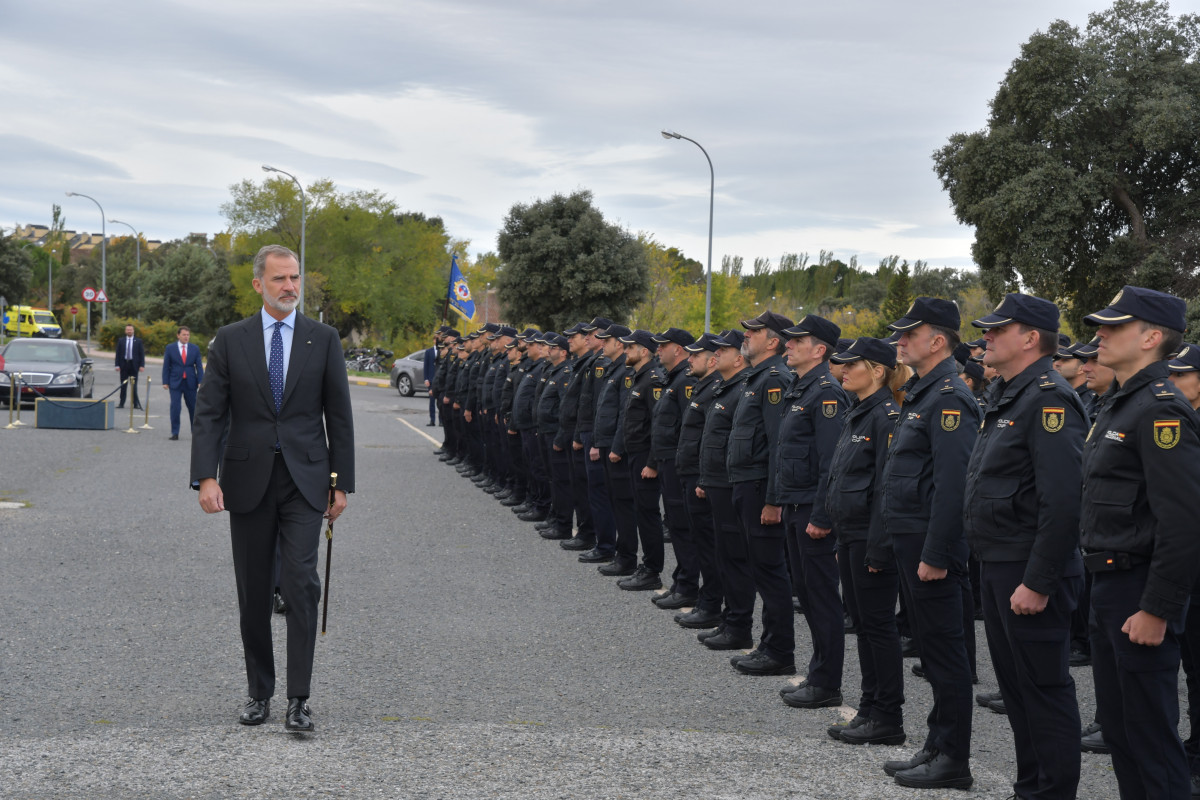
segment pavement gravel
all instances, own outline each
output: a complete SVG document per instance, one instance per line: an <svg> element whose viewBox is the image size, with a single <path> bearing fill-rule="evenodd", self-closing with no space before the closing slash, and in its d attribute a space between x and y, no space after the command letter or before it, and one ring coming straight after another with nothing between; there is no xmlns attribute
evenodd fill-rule
<svg viewBox="0 0 1200 800"><path fill-rule="evenodd" d="M880 770L883 760L907 756L919 748L931 699L925 682L906 674L908 744L901 747L852 747L829 740L824 728L852 712L848 707L803 711L785 707L776 692L787 680L737 674L726 654L708 651L641 592L625 592L511 514L431 455L426 399L354 384L358 489L335 528L328 634L318 640L312 700L318 730L309 736L283 732L284 697L276 697L268 724L250 729L235 723L245 688L227 518L202 514L188 485L189 433L169 442L164 390L151 394L151 432L0 429L0 500L20 508L0 507L0 792L3 798L86 797L123 798L376 797L453 798L873 798L1008 797L1014 768L1011 735L1004 717L976 708L972 791L920 791L898 787ZM1084 754L1080 798L1118 796L1108 757ZM1075 669L1084 722L1093 714L1090 670ZM979 622L981 691L995 688ZM852 636L847 641L847 699L859 680ZM275 617L277 665L284 665L284 621ZM797 659L808 656L807 627L797 619ZM100 371L97 395L116 386L116 372Z"/></svg>

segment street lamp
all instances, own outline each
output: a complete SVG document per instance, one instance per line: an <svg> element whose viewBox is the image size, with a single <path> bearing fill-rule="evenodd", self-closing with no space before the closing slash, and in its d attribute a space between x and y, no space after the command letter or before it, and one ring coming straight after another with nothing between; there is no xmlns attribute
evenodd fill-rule
<svg viewBox="0 0 1200 800"><path fill-rule="evenodd" d="M708 241L708 259L706 279L705 328L705 332L710 332L711 296L713 217L713 204L715 193L715 173L711 159L705 149L693 139L673 131L662 130L661 134L664 139L683 139L691 142L701 149L710 167L710 207Z"/></svg>
<svg viewBox="0 0 1200 800"><path fill-rule="evenodd" d="M103 293L107 298L106 275L106 240L105 213L101 205L96 199L85 194L72 192L66 192L66 196L71 197L83 197L90 200L96 204L100 211L102 224L102 288ZM102 323L107 321L107 302L101 304L102 306Z"/></svg>
<svg viewBox="0 0 1200 800"><path fill-rule="evenodd" d="M302 217L300 259L300 272L299 307L302 314L304 310L305 258L306 199L303 186L295 176L283 170L264 164L261 169L265 172L274 172L282 174L290 178L297 186L300 192L302 207Z"/></svg>

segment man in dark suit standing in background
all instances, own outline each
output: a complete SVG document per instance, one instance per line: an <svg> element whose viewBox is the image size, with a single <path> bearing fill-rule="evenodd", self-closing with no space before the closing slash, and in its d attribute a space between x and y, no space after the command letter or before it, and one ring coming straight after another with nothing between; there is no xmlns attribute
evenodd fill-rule
<svg viewBox="0 0 1200 800"><path fill-rule="evenodd" d="M423 360L423 368L424 384L429 393L429 408L430 420L427 426L432 427L437 425L437 404L435 395L431 388L431 383L435 376L437 368L437 345L440 341L440 332L435 338L435 344L425 350Z"/></svg>
<svg viewBox="0 0 1200 800"><path fill-rule="evenodd" d="M177 331L177 344L168 345L164 354L162 377L163 388L170 391L170 404L171 440L177 440L180 428L181 399L186 404L191 425L194 421L197 388L202 380L204 372L200 350L196 345L190 343L190 328L181 325Z"/></svg>
<svg viewBox="0 0 1200 800"><path fill-rule="evenodd" d="M321 588L317 572L321 517L334 521L346 507L346 494L354 490L354 456L352 412L342 347L336 330L297 313L300 273L296 254L281 245L267 245L255 256L253 286L263 296L264 309L246 320L221 328L211 346L208 378L200 389L192 444L191 479L206 514L228 510L249 696L238 721L248 726L265 722L276 686L271 631L274 557L277 545L281 556L280 590L287 605L287 730L308 731L315 729L308 704ZM337 473L337 490L330 493L330 472Z"/></svg>
<svg viewBox="0 0 1200 800"><path fill-rule="evenodd" d="M115 348L115 365L121 381L120 398L118 408L123 408L126 401L127 385L126 381L132 378L132 400L134 408L141 409L138 397L138 382L139 372L144 371L145 363L144 347L142 340L135 337L134 325L130 324L125 326L125 336L117 341Z"/></svg>

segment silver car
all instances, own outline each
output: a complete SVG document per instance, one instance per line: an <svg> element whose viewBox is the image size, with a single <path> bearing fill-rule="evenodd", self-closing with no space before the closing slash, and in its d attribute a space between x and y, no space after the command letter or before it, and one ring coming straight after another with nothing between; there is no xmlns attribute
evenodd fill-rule
<svg viewBox="0 0 1200 800"><path fill-rule="evenodd" d="M425 350L421 349L402 358L396 358L390 374L390 384L397 389L400 395L407 397L413 396L416 391L429 392L424 383L424 358Z"/></svg>

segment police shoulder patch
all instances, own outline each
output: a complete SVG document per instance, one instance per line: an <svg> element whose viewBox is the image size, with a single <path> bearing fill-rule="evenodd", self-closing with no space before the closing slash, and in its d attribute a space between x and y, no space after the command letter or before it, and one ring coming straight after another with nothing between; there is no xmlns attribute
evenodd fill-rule
<svg viewBox="0 0 1200 800"><path fill-rule="evenodd" d="M605 368L601 366L595 368L595 378L601 378L604 376Z"/></svg>
<svg viewBox="0 0 1200 800"><path fill-rule="evenodd" d="M1154 423L1154 440L1156 445L1163 449L1171 449L1177 444L1180 438L1180 420L1177 419L1173 420L1156 420Z"/></svg>
<svg viewBox="0 0 1200 800"><path fill-rule="evenodd" d="M627 389L632 387L633 382L633 378L630 376L626 376L624 380L624 385Z"/></svg>
<svg viewBox="0 0 1200 800"><path fill-rule="evenodd" d="M1060 431L1064 427L1065 421L1065 407L1044 407L1042 410L1041 420L1043 428L1048 432L1053 433Z"/></svg>
<svg viewBox="0 0 1200 800"><path fill-rule="evenodd" d="M942 409L940 421L942 429L949 432L956 430L959 426L961 418L961 411L954 409Z"/></svg>
<svg viewBox="0 0 1200 800"><path fill-rule="evenodd" d="M833 418L836 416L838 408L838 404L837 400L824 400L822 403L822 415L827 418Z"/></svg>
<svg viewBox="0 0 1200 800"><path fill-rule="evenodd" d="M781 387L771 387L766 390L766 396L769 403L773 405L777 405L781 402L783 395L783 391Z"/></svg>
<svg viewBox="0 0 1200 800"><path fill-rule="evenodd" d="M652 390L652 395L653 399L657 401L661 398L663 391L661 387L654 387Z"/></svg>
<svg viewBox="0 0 1200 800"><path fill-rule="evenodd" d="M693 386L687 384L684 388L685 398L690 400L692 396L693 392Z"/></svg>

